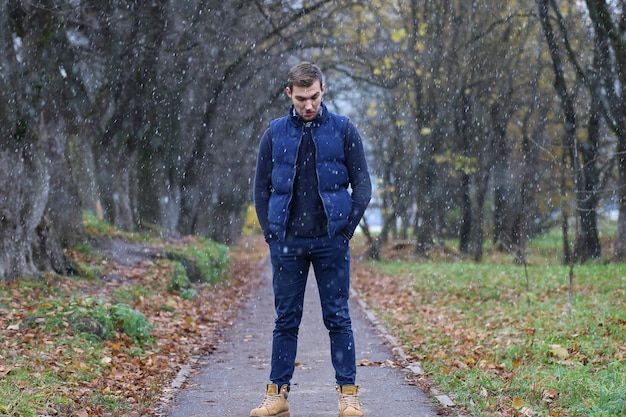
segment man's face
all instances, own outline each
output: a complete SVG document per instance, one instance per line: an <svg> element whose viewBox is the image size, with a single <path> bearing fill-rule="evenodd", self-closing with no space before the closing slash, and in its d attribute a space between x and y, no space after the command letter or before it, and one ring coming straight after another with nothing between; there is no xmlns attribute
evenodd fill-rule
<svg viewBox="0 0 626 417"><path fill-rule="evenodd" d="M288 86L286 89L286 93L292 101L296 111L305 122L314 120L319 110L325 89L325 85L323 85L317 80L311 87L302 87L294 85L291 90Z"/></svg>

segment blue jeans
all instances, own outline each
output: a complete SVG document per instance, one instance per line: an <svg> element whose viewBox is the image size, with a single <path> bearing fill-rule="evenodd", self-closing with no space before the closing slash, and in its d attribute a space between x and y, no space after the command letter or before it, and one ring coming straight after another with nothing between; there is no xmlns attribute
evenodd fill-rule
<svg viewBox="0 0 626 417"><path fill-rule="evenodd" d="M332 237L324 236L316 238L295 238L284 241L270 241L270 252L273 269L273 285L276 314L273 336L270 380L279 386L290 383L294 372L299 328L302 319L304 298L309 268L312 264L318 286L324 323L329 332L331 357L335 373L336 383L341 386L355 384L356 372L356 361L355 348L348 303L350 284L350 252L348 240L342 236Z"/></svg>

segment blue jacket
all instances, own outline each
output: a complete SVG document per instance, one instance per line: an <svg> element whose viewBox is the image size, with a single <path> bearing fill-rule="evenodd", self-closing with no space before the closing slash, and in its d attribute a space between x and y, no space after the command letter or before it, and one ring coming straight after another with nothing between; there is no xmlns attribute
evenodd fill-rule
<svg viewBox="0 0 626 417"><path fill-rule="evenodd" d="M320 113L311 124L311 134L316 150L316 167L318 190L326 215L328 235L332 237L340 233L351 238L371 198L371 185L361 139L355 127L346 117L330 113L323 103ZM267 240L276 237L283 240L287 234L296 170L296 163L304 126L302 121L292 108L289 115L272 121L269 128L263 136L259 150L255 183L255 205L261 226Z"/></svg>

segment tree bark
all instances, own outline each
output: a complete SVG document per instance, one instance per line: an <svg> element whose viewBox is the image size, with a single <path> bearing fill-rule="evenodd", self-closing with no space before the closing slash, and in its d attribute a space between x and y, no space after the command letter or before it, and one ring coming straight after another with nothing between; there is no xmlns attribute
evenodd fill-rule
<svg viewBox="0 0 626 417"><path fill-rule="evenodd" d="M461 214L459 236L459 251L466 254L470 253L472 244L472 231L476 226L474 220L474 211L472 207L471 191L472 179L476 175L469 171L467 166L460 166L461 186L461 195L460 208ZM459 102L457 108L455 120L455 132L460 142L460 152L467 162L471 159L471 134L472 110L470 102L470 98L463 87L458 98Z"/></svg>
<svg viewBox="0 0 626 417"><path fill-rule="evenodd" d="M461 176L461 196L460 207L461 211L459 233L459 249L461 253L468 254L470 250L472 223L472 209L470 188L471 182L471 178L469 174L463 173Z"/></svg>
<svg viewBox="0 0 626 417"><path fill-rule="evenodd" d="M499 99L490 107L490 114L492 125L492 129L494 136L494 146L490 153L493 160L494 202L493 217L494 223L493 242L499 250L511 251L511 239L507 231L507 220L511 211L508 204L510 192L509 187L508 175L510 171L507 172L508 152L506 132L507 124L507 118L502 104Z"/></svg>
<svg viewBox="0 0 626 417"><path fill-rule="evenodd" d="M626 190L624 190L624 184L626 184L626 146L620 145L618 148L618 152L621 156L618 157L618 174L621 186L618 192L618 207L619 211L616 238L614 252L615 260L622 261L626 260Z"/></svg>
<svg viewBox="0 0 626 417"><path fill-rule="evenodd" d="M23 276L37 276L39 272L33 256L33 246L41 247L36 244L37 227L42 221L47 201L49 189L46 164L41 154L37 152L31 135L27 133L22 134L15 132L11 133L7 136L6 128L2 128L3 132L2 139L5 143L0 151L0 210L0 277L4 280L11 280ZM42 242L44 247L51 247L50 242L46 240ZM7 146L6 141L13 142L11 146ZM13 126L17 125L14 120Z"/></svg>
<svg viewBox="0 0 626 417"><path fill-rule="evenodd" d="M35 136L36 118L30 102L20 89L28 79L23 67L18 61L15 53L11 20L15 20L19 26L24 15L16 15L16 10L8 7L6 2L0 2L0 66L2 73L0 77L0 279L11 280L21 276L37 275L38 271L33 259L32 248L33 237L44 212L48 194L47 167L37 147Z"/></svg>
<svg viewBox="0 0 626 417"><path fill-rule="evenodd" d="M65 153L65 149L68 127L77 115L69 104L75 104L72 78L67 76L68 61L73 62L66 50L67 44L64 32L57 29L64 26L63 14L50 13L47 7L10 4L3 2L0 16L8 20L2 26L2 47L1 109L2 165L6 170L0 174L0 207L3 207L5 224L0 233L1 258L0 272L5 280L25 275L36 275L39 270L51 270L63 273L67 269L62 249L78 242L83 237L82 214ZM21 44L16 51L12 34L20 36Z"/></svg>
<svg viewBox="0 0 626 417"><path fill-rule="evenodd" d="M575 244L574 251L574 255L577 260L581 262L591 259L599 258L601 255L601 245L598 232L597 209L599 198L600 187L601 189L599 171L597 167L599 154L600 117L596 101L592 99L592 103L589 114L587 141L578 147L582 160L581 168L582 172L582 177L580 206L578 211L580 222L580 231Z"/></svg>

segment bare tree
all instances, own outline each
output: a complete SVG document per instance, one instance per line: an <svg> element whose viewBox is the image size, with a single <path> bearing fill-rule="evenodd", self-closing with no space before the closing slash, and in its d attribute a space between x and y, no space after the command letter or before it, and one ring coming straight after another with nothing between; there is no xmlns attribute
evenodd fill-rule
<svg viewBox="0 0 626 417"><path fill-rule="evenodd" d="M596 55L597 59L598 83L591 83L592 93L598 101L597 105L601 106L601 111L609 127L617 137L617 147L615 156L618 173L618 182L616 194L619 209L618 228L615 242L614 255L617 260L626 260L626 41L623 36L626 25L626 4L622 1L611 4L604 0L586 0L586 5L594 28Z"/></svg>

